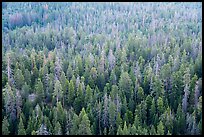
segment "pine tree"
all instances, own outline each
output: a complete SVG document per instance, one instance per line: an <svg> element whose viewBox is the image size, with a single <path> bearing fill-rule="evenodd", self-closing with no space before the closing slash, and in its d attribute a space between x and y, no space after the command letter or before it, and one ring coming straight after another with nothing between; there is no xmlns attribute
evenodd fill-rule
<svg viewBox="0 0 204 137"><path fill-rule="evenodd" d="M75 108L77 115L79 113L83 106L85 106L84 101L83 90L82 85L80 82L79 85L77 89L77 94L76 92L77 98L76 96L73 106L74 104L74 110Z"/></svg>
<svg viewBox="0 0 204 137"><path fill-rule="evenodd" d="M57 113L56 118L57 116L57 121L59 121L60 125L63 126L63 123L65 119L65 113L63 108L61 102L58 102L57 105L57 109L56 107Z"/></svg>
<svg viewBox="0 0 204 137"><path fill-rule="evenodd" d="M85 103L87 104L92 102L93 94L92 90L89 85L87 85L86 90Z"/></svg>
<svg viewBox="0 0 204 137"><path fill-rule="evenodd" d="M125 93L126 98L129 99L130 98L130 94L132 90L132 80L130 78L128 73L126 72L122 72L120 78L119 83L120 89L122 93Z"/></svg>
<svg viewBox="0 0 204 137"><path fill-rule="evenodd" d="M88 117L86 113L84 108L83 107L79 115L80 122L78 132L79 135L91 135L92 133L91 134L90 122Z"/></svg>
<svg viewBox="0 0 204 137"><path fill-rule="evenodd" d="M27 83L26 81L25 83L22 87L22 93L21 91L22 95L22 98L27 98L30 92L30 87Z"/></svg>
<svg viewBox="0 0 204 137"><path fill-rule="evenodd" d="M48 117L46 116L44 116L44 122L46 126L46 130L44 131L48 131L45 133L48 133L50 135L52 133L53 129L52 125ZM44 129L45 129L45 128L44 127Z"/></svg>
<svg viewBox="0 0 204 137"><path fill-rule="evenodd" d="M24 83L24 77L21 70L19 69L17 69L14 74L14 78L16 83L16 88L20 90L22 87Z"/></svg>
<svg viewBox="0 0 204 137"><path fill-rule="evenodd" d="M62 131L61 126L59 122L58 121L55 125L54 130L54 135L62 135Z"/></svg>
<svg viewBox="0 0 204 137"><path fill-rule="evenodd" d="M59 80L57 80L54 87L54 93L53 94L55 98L56 96L57 104L59 100L61 100L63 94L62 89L62 88L61 84Z"/></svg>
<svg viewBox="0 0 204 137"><path fill-rule="evenodd" d="M157 135L164 135L164 127L162 121L160 121L157 127Z"/></svg>
<svg viewBox="0 0 204 137"><path fill-rule="evenodd" d="M172 134L168 131L167 135L171 135Z"/></svg>
<svg viewBox="0 0 204 137"><path fill-rule="evenodd" d="M127 110L127 113L126 111L124 119L128 125L129 124L131 123L132 125L133 121L133 115L131 111Z"/></svg>
<svg viewBox="0 0 204 137"><path fill-rule="evenodd" d="M159 76L154 76L153 79L152 91L151 94L154 95L155 95L155 96L156 101L159 97L163 97L164 93L164 86L161 79L160 80Z"/></svg>
<svg viewBox="0 0 204 137"><path fill-rule="evenodd" d="M38 131L36 131L36 134L39 135L49 135L49 132L47 131L47 127L43 124L42 123Z"/></svg>
<svg viewBox="0 0 204 137"><path fill-rule="evenodd" d="M142 110L141 108L141 114L142 122L145 123L146 123L147 119L147 106L145 101L144 100L141 102L141 106Z"/></svg>
<svg viewBox="0 0 204 137"><path fill-rule="evenodd" d="M126 97L121 98L123 99L121 109L121 115L124 115L126 112L128 107L127 106L127 102Z"/></svg>
<svg viewBox="0 0 204 137"><path fill-rule="evenodd" d="M161 117L162 117L162 121L163 121L165 128L164 126L165 131L165 135L166 134L168 130L171 134L173 130L173 126L174 116L171 111L170 107L168 105L168 107L164 113Z"/></svg>
<svg viewBox="0 0 204 137"><path fill-rule="evenodd" d="M30 85L34 85L35 83L35 81L38 77L38 69L36 68L36 64L33 69L33 75L31 77L31 82L32 84ZM34 87L33 86L33 88L34 88Z"/></svg>
<svg viewBox="0 0 204 137"><path fill-rule="evenodd" d="M99 89L102 90L103 90L103 89L105 85L105 77L103 73L101 73L98 75L97 84Z"/></svg>
<svg viewBox="0 0 204 137"><path fill-rule="evenodd" d="M133 124L131 128L130 133L132 135L138 135L137 132L137 130L134 124Z"/></svg>
<svg viewBox="0 0 204 137"><path fill-rule="evenodd" d="M108 102L107 93L105 93L104 98L103 113L102 111L103 115L102 117L103 121L103 126L104 128L108 126Z"/></svg>
<svg viewBox="0 0 204 137"><path fill-rule="evenodd" d="M137 128L139 128L137 127L141 125L137 114L135 116L133 125Z"/></svg>
<svg viewBox="0 0 204 137"><path fill-rule="evenodd" d="M37 135L35 131L33 130L31 134L32 135Z"/></svg>
<svg viewBox="0 0 204 137"><path fill-rule="evenodd" d="M18 119L22 110L22 98L19 90L17 88L16 91L15 94L16 92L15 97L16 95L15 104L16 105L15 108L16 106L17 115L16 115Z"/></svg>
<svg viewBox="0 0 204 137"><path fill-rule="evenodd" d="M90 126L90 122L86 113L82 118L82 120L79 126L79 132L78 130L79 134L80 135L91 135L92 134L91 131Z"/></svg>
<svg viewBox="0 0 204 137"><path fill-rule="evenodd" d="M26 132L28 135L31 135L31 133L33 129L33 124L31 116L32 117L30 114L27 127Z"/></svg>
<svg viewBox="0 0 204 137"><path fill-rule="evenodd" d="M26 135L26 133L23 122L22 118L20 116L20 121L18 127L18 135Z"/></svg>
<svg viewBox="0 0 204 137"><path fill-rule="evenodd" d="M2 135L9 135L10 131L9 130L9 123L7 117L4 116L4 118L2 122Z"/></svg>
<svg viewBox="0 0 204 137"><path fill-rule="evenodd" d="M108 57L109 63L109 70L112 70L114 67L116 63L116 59L114 55L113 54L112 48L111 50L110 48Z"/></svg>
<svg viewBox="0 0 204 137"><path fill-rule="evenodd" d="M112 125L110 125L109 131L108 135L114 135L115 133L114 134L114 129Z"/></svg>
<svg viewBox="0 0 204 137"><path fill-rule="evenodd" d="M176 118L176 125L177 129L176 127L177 132L175 133L179 134L177 133L184 134L185 133L184 129L185 130L186 121L185 123L185 115L182 110L181 105L180 103L177 109Z"/></svg>
<svg viewBox="0 0 204 137"><path fill-rule="evenodd" d="M79 75L82 76L84 70L83 67L82 59L80 55L76 57L78 58L76 60L79 71Z"/></svg>
<svg viewBox="0 0 204 137"><path fill-rule="evenodd" d="M75 94L74 93L75 89L73 80L70 80L69 87L67 100L69 105L73 105L71 104L73 103Z"/></svg>
<svg viewBox="0 0 204 137"><path fill-rule="evenodd" d="M138 90L137 95L138 103L140 103L144 98L144 92L142 87L139 87Z"/></svg>
<svg viewBox="0 0 204 137"><path fill-rule="evenodd" d="M152 102L152 98L149 94L146 98L145 103L146 101L147 111L147 124L149 125L151 122L150 115Z"/></svg>
<svg viewBox="0 0 204 137"><path fill-rule="evenodd" d="M7 118L13 122L15 121L17 117L16 115L15 100L14 92L13 92L11 87L7 82L7 84L4 90L5 92L5 100L4 98L5 104L6 113L9 117ZM12 126L14 125L9 125Z"/></svg>
<svg viewBox="0 0 204 137"><path fill-rule="evenodd" d="M109 117L109 122L112 127L115 127L116 122L115 124L116 120L116 107L114 103L115 102L110 101L109 105L109 109L108 107L109 111L108 109ZM108 99L110 100L110 98Z"/></svg>
<svg viewBox="0 0 204 137"><path fill-rule="evenodd" d="M129 133L129 131L126 124L126 120L124 123L123 131L123 135L128 135Z"/></svg>
<svg viewBox="0 0 204 137"><path fill-rule="evenodd" d="M44 101L45 96L44 93L43 84L39 78L38 77L38 82L35 88L38 98L37 97L37 102L41 102Z"/></svg>
<svg viewBox="0 0 204 137"><path fill-rule="evenodd" d="M72 122L72 126L70 130L70 135L79 135L78 132L80 122L79 119L78 115L74 114L72 120L71 124Z"/></svg>
<svg viewBox="0 0 204 137"><path fill-rule="evenodd" d="M64 72L62 71L60 76L60 80L59 80L61 84L63 92L64 93L65 93L68 87L66 87L67 85L66 84L66 80L67 80Z"/></svg>
<svg viewBox="0 0 204 137"><path fill-rule="evenodd" d="M119 112L117 114L116 123L116 127L118 130L119 126L122 126L122 119Z"/></svg>
<svg viewBox="0 0 204 137"><path fill-rule="evenodd" d="M154 125L151 125L151 128L149 132L150 132L150 135L156 135L156 131Z"/></svg>
<svg viewBox="0 0 204 137"><path fill-rule="evenodd" d="M142 111L141 104L140 104L136 106L135 113L135 118L137 114L138 119L137 117L137 121L140 121L136 123L139 123L139 125L142 124L142 119L143 115L142 117ZM135 125L137 129L138 124L135 124Z"/></svg>
<svg viewBox="0 0 204 137"><path fill-rule="evenodd" d="M73 71L71 65L69 65L66 73L68 81L69 80L70 80L73 75L74 72Z"/></svg>
<svg viewBox="0 0 204 137"><path fill-rule="evenodd" d="M123 135L123 131L120 125L119 126L117 131L117 135Z"/></svg>
<svg viewBox="0 0 204 137"><path fill-rule="evenodd" d="M151 124L155 116L156 111L155 102L154 98L153 98L151 107L150 112L150 119L151 123L150 121Z"/></svg>
<svg viewBox="0 0 204 137"><path fill-rule="evenodd" d="M163 112L163 100L160 96L157 101L158 114L159 112L160 116Z"/></svg>
<svg viewBox="0 0 204 137"><path fill-rule="evenodd" d="M117 83L117 78L115 73L115 69L112 69L111 72L109 80L109 83L112 85L116 85Z"/></svg>
<svg viewBox="0 0 204 137"><path fill-rule="evenodd" d="M33 111L33 115L32 113L33 118L32 119L34 126L34 130L37 131L40 127L42 123L43 119L43 113L41 108L39 104L38 103Z"/></svg>

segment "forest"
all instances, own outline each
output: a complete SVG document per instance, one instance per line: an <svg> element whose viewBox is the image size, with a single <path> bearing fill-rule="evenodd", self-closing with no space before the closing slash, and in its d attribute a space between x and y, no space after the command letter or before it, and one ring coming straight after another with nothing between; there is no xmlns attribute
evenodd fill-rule
<svg viewBox="0 0 204 137"><path fill-rule="evenodd" d="M202 2L196 2L82 2L2 2L2 135L202 135Z"/></svg>

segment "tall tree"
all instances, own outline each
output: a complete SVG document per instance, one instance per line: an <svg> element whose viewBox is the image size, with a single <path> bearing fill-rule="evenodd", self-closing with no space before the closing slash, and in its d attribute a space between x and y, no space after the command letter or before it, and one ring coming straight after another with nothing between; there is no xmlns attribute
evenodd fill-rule
<svg viewBox="0 0 204 137"><path fill-rule="evenodd" d="M123 135L128 135L129 133L129 131L126 124L126 120L124 123L123 131Z"/></svg>
<svg viewBox="0 0 204 137"><path fill-rule="evenodd" d="M104 128L108 126L108 100L107 93L104 94L104 99L103 112L103 117L102 115L103 121L103 126Z"/></svg>
<svg viewBox="0 0 204 137"><path fill-rule="evenodd" d="M164 105L163 104L163 100L160 96L157 101L157 105L158 113L161 115L162 114L164 110L163 109Z"/></svg>
<svg viewBox="0 0 204 137"><path fill-rule="evenodd" d="M90 122L88 117L86 113L84 108L82 108L82 110L79 115L79 119L82 115L82 119L80 119L80 121L78 133L80 135L91 135L92 134L91 131L90 126Z"/></svg>
<svg viewBox="0 0 204 137"><path fill-rule="evenodd" d="M54 127L54 135L62 135L62 131L61 126L59 122L57 122Z"/></svg>
<svg viewBox="0 0 204 137"><path fill-rule="evenodd" d="M120 125L119 126L117 131L117 135L123 135L123 131Z"/></svg>
<svg viewBox="0 0 204 137"><path fill-rule="evenodd" d="M20 116L20 121L18 125L18 135L26 135L26 133L23 122L22 118Z"/></svg>
<svg viewBox="0 0 204 137"><path fill-rule="evenodd" d="M15 84L16 82L16 88L20 90L20 88L21 90L24 83L24 77L22 73L22 70L18 69L17 69L14 74Z"/></svg>
<svg viewBox="0 0 204 137"><path fill-rule="evenodd" d="M116 113L117 115L116 110L116 106L113 101L111 101L110 97L109 99L109 108L108 106L109 120L110 126L112 126L112 128L115 128L116 120Z"/></svg>
<svg viewBox="0 0 204 137"><path fill-rule="evenodd" d="M39 135L49 135L49 131L48 133L46 125L42 124L39 129L39 130L36 131L36 134Z"/></svg>
<svg viewBox="0 0 204 137"><path fill-rule="evenodd" d="M111 48L109 51L108 59L109 63L109 70L112 70L114 67L116 63L116 59L114 55L113 56L113 52Z"/></svg>
<svg viewBox="0 0 204 137"><path fill-rule="evenodd" d="M61 84L59 80L56 80L54 88L54 94L53 92L54 98L55 96L58 104L58 101L62 99L63 91L62 93L62 88Z"/></svg>
<svg viewBox="0 0 204 137"><path fill-rule="evenodd" d="M119 83L120 89L122 93L125 93L126 98L129 99L131 94L130 94L132 90L132 80L130 78L128 73L126 72L122 72L120 78Z"/></svg>
<svg viewBox="0 0 204 137"><path fill-rule="evenodd" d="M9 135L10 131L9 130L9 123L7 117L4 117L3 121L2 122L2 135Z"/></svg>
<svg viewBox="0 0 204 137"><path fill-rule="evenodd" d="M40 79L38 79L35 89L38 97L37 98L37 102L41 102L44 101L45 95L43 87L43 84Z"/></svg>
<svg viewBox="0 0 204 137"><path fill-rule="evenodd" d="M5 89L4 88L5 92L5 100L4 98L5 102L5 105L6 113L9 117L9 119L13 122L15 121L17 117L16 114L15 102L15 98L14 94L10 85L8 85L8 82Z"/></svg>
<svg viewBox="0 0 204 137"><path fill-rule="evenodd" d="M75 92L75 88L74 85L73 80L70 80L68 92L67 100L69 105L71 105L73 103L75 95L74 90Z"/></svg>
<svg viewBox="0 0 204 137"><path fill-rule="evenodd" d="M162 121L160 121L157 127L157 135L164 135L164 127Z"/></svg>
<svg viewBox="0 0 204 137"><path fill-rule="evenodd" d="M144 98L144 92L142 87L139 87L138 90L137 95L137 99L138 101L136 102L140 103Z"/></svg>
<svg viewBox="0 0 204 137"><path fill-rule="evenodd" d="M93 94L92 90L88 84L86 88L85 102L86 104L91 103L92 103Z"/></svg>

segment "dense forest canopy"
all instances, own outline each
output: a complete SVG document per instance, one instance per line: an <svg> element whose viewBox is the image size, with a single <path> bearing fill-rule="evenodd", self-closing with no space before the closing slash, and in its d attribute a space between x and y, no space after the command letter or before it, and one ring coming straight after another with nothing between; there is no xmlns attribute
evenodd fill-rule
<svg viewBox="0 0 204 137"><path fill-rule="evenodd" d="M201 3L168 2L160 3L138 2L140 3L100 2L96 3L56 2L2 2L2 134L19 135L122 135L173 135L202 134L202 7Z"/></svg>

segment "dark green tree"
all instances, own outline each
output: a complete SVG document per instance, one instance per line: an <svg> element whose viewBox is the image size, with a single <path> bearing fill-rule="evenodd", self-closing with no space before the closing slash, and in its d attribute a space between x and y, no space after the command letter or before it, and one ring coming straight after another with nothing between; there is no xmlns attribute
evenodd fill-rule
<svg viewBox="0 0 204 137"><path fill-rule="evenodd" d="M2 135L9 135L10 131L9 130L9 123L7 117L4 117L3 121L2 122Z"/></svg>
<svg viewBox="0 0 204 137"><path fill-rule="evenodd" d="M20 116L20 121L18 125L18 135L26 135L26 133L23 122L22 118Z"/></svg>

